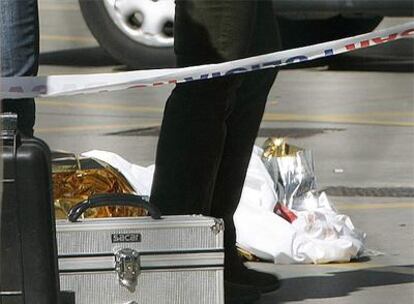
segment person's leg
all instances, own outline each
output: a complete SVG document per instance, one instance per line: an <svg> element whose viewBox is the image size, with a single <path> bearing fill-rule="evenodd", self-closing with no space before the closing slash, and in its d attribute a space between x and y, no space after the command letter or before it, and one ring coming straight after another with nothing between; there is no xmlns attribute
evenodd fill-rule
<svg viewBox="0 0 414 304"><path fill-rule="evenodd" d="M21 76L33 76L37 74L38 67L39 45L39 37L38 14L37 0L0 0L0 67L2 77ZM18 125L21 132L28 136L33 135L33 128L35 120L35 106L34 99L17 99L19 100L4 99L2 102L2 112L13 112L18 114Z"/></svg>
<svg viewBox="0 0 414 304"><path fill-rule="evenodd" d="M275 276L258 273L248 270L244 266L235 246L236 240L236 230L234 225L233 216L239 202L244 182L247 169L255 140L257 135L264 109L267 96L276 76L276 71L272 70L254 72L246 77L244 82L238 93L244 95L239 97L233 113L227 122L227 134L222 156L221 163L218 171L214 190L212 216L219 218L223 218L225 223L225 236L224 240L225 254L225 279L233 283L248 284L258 287L261 292L268 292L279 288L279 281ZM255 87L254 91L246 89Z"/></svg>
<svg viewBox="0 0 414 304"><path fill-rule="evenodd" d="M226 123L227 134L224 146L220 165L217 176L214 190L212 216L224 219L226 226L225 243L226 249L233 249L236 239L235 230L233 220L233 215L238 205L254 143L257 135L263 114L268 93L273 83L277 72L273 70L253 72L244 79L242 87L239 89L237 103L233 112ZM227 259L231 261L232 257Z"/></svg>
<svg viewBox="0 0 414 304"><path fill-rule="evenodd" d="M243 81L236 94L237 94L231 115L227 118L226 125L227 132L220 165L217 176L214 190L212 216L223 218L226 224L225 242L226 254L226 278L233 280L242 277L239 270L243 268L235 247L236 235L233 219L233 215L238 205L246 173L252 150L259 128L268 94L276 77L277 71L273 69L269 70L258 71L243 75ZM280 40L277 26L270 1L259 1L257 13L258 17L249 54L252 56L272 52L280 49Z"/></svg>
<svg viewBox="0 0 414 304"><path fill-rule="evenodd" d="M237 135L230 128L237 123L237 115L232 114L237 107L236 98L244 94L237 91L244 77L239 76L196 82L177 86L167 102L158 145L156 160L156 167L151 195L151 202L159 206L163 214L178 214L201 213L213 216L212 198L217 188L217 176L219 169L224 172L228 169L222 160L224 148L233 145L226 138ZM177 1L175 29L175 45L179 66L195 65L242 58L247 56L257 15L256 10L259 1L204 1ZM257 291L250 286L225 284L226 303L244 303L257 297ZM230 240L234 234L234 227L232 217L220 216L227 219L225 236L230 232ZM250 107L254 108L255 116L260 116L255 121L260 120L263 110L253 103ZM249 83L245 90L253 89L265 78L261 77L257 83ZM237 190L231 199L238 202L237 187L231 186L226 191ZM245 129L256 137L257 127ZM269 82L273 82L274 76L270 76L271 80L266 81L266 96L268 90ZM249 291L246 296L239 294L241 290ZM234 202L228 202L231 210ZM243 100L250 100L249 94ZM240 132L238 136L246 136ZM261 74L256 74L252 79Z"/></svg>
<svg viewBox="0 0 414 304"><path fill-rule="evenodd" d="M158 143L155 174L151 194L151 202L157 205L164 214L211 214L211 200L218 168L221 161L223 147L227 133L226 120L229 114L230 106L240 82L238 77L227 77L216 79L200 81L177 85L167 102ZM237 59L247 55L256 4L252 1L224 1L210 0L206 1L192 0L190 1L177 1L176 8L175 35L175 48L179 67Z"/></svg>

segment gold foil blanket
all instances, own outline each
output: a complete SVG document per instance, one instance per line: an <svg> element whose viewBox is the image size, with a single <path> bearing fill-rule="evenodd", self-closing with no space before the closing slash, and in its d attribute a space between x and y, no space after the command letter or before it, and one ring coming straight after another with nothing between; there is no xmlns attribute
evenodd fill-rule
<svg viewBox="0 0 414 304"><path fill-rule="evenodd" d="M135 193L133 188L121 173L106 163L90 158L79 158L72 154L68 154L56 153L52 160L52 168L53 190L55 210L55 215L57 219L66 219L70 209L77 204L97 194L118 193ZM139 208L119 206L109 206L90 209L84 213L84 217L91 218L114 217L129 217L142 216L147 214L146 210Z"/></svg>

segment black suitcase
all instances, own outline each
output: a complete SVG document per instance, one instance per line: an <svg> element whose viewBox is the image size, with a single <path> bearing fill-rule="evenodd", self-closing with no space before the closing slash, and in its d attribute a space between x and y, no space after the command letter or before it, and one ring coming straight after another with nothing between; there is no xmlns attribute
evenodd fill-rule
<svg viewBox="0 0 414 304"><path fill-rule="evenodd" d="M17 129L17 115L6 113L1 116L2 163L3 167L2 188L2 201L0 205L0 226L1 232L0 249L0 304L57 304L59 296L59 279L57 265L55 226L52 196L50 150L44 142L35 138L20 138Z"/></svg>

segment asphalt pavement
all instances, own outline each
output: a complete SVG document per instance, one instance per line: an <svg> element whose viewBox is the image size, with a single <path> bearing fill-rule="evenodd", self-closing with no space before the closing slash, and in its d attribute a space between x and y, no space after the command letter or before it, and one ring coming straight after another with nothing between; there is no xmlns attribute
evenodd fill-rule
<svg viewBox="0 0 414 304"><path fill-rule="evenodd" d="M257 144L261 145L268 136L287 136L290 143L313 150L319 187L331 191L330 198L342 213L349 215L357 228L367 233L367 245L370 254L360 260L342 264L312 265L277 265L270 263L249 263L250 267L277 274L284 280L280 291L263 296L259 304L280 303L414 303L414 201L413 197L414 165L413 159L414 139L414 77L412 73L395 71L391 72L341 71L318 67L314 68L281 71L271 91ZM64 150L78 153L94 149L111 151L119 154L131 162L143 165L153 164L158 132L165 102L172 86L57 98L37 99L37 113L36 134L43 139L55 150ZM126 69L104 53L90 34L81 16L77 1L48 1L40 0L41 33L41 75L80 73L118 72Z"/></svg>

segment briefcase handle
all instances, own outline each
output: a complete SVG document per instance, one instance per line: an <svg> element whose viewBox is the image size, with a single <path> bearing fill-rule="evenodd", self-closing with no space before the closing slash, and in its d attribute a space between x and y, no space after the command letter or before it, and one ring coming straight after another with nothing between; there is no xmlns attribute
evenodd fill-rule
<svg viewBox="0 0 414 304"><path fill-rule="evenodd" d="M69 221L76 222L83 213L87 210L91 208L111 206L126 206L143 208L147 210L153 219L161 219L161 213L159 209L154 205L149 203L147 196L142 196L131 194L100 194L92 197L76 205L69 211L68 216Z"/></svg>

